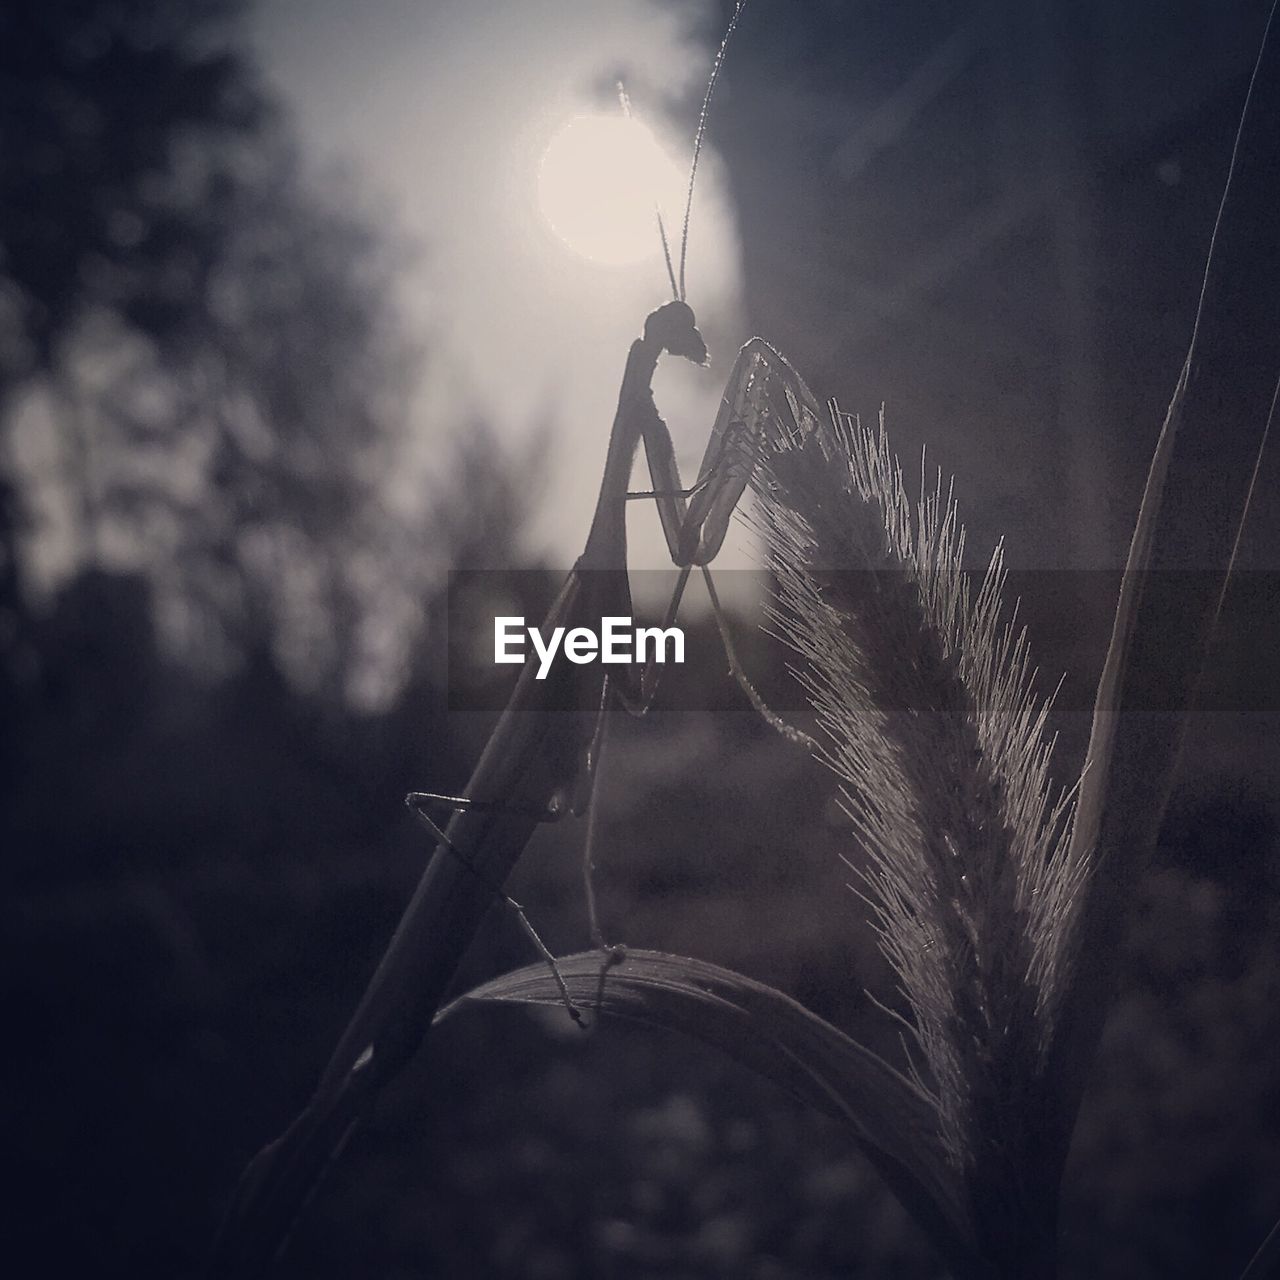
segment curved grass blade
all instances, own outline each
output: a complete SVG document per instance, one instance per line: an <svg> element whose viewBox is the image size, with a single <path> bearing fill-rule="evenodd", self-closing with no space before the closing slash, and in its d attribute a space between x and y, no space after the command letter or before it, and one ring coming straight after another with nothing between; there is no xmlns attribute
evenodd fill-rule
<svg viewBox="0 0 1280 1280"><path fill-rule="evenodd" d="M808 1103L851 1125L858 1142L892 1191L929 1235L956 1277L979 1276L959 1183L944 1154L934 1099L881 1058L780 991L714 964L657 951L628 950L624 959L601 975L606 960L597 950L561 958L558 966L575 1004L614 1017L682 1033L714 1047ZM437 1023L469 1005L480 1003L562 1005L562 995L544 966L532 965L503 975L468 992L439 1012Z"/></svg>

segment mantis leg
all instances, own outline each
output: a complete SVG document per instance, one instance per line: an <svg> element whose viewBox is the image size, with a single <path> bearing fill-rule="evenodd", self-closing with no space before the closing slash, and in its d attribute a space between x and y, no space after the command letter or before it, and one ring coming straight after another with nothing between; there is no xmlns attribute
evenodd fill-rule
<svg viewBox="0 0 1280 1280"><path fill-rule="evenodd" d="M704 565L702 571L723 648L733 677L755 710L768 724L789 741L810 750L816 750L818 744L810 735L790 724L768 706L746 674L739 661L734 647L726 618L721 607L709 568Z"/></svg>
<svg viewBox="0 0 1280 1280"><path fill-rule="evenodd" d="M596 793L593 789L587 811L587 830L584 844L582 869L591 940L604 957L599 976L596 997L597 1011L602 1005L606 978L608 970L626 959L626 946L606 942L600 920L594 883L595 863L594 855L597 837L597 809ZM598 772L602 765L607 738L608 716L608 700L602 703L596 732L592 745L593 769Z"/></svg>
<svg viewBox="0 0 1280 1280"><path fill-rule="evenodd" d="M646 499L660 499L670 497L687 499L699 493L711 483L711 476L708 475L687 489L679 489L628 491L625 496L627 501Z"/></svg>
<svg viewBox="0 0 1280 1280"><path fill-rule="evenodd" d="M454 812L504 813L516 816L530 817L539 822L551 822L559 820L563 815L563 810L553 807L536 809L500 801L486 801L445 794L420 791L412 791L406 797L405 803L435 830L435 825L423 814L423 807L428 804L437 804Z"/></svg>
<svg viewBox="0 0 1280 1280"><path fill-rule="evenodd" d="M701 569L717 628L729 667L729 672L759 716L781 735L794 744L813 750L818 745L810 735L792 725L770 708L753 684L738 658L729 627L709 567L704 564ZM641 668L629 668L627 681L619 687L619 698L630 714L638 717L646 714L656 692L660 669L655 660L651 659ZM673 625L690 571L690 566L681 569L661 626L664 631Z"/></svg>
<svg viewBox="0 0 1280 1280"><path fill-rule="evenodd" d="M514 813L523 816L534 816L540 821L554 821L562 816L562 811L548 809L537 815L495 802L487 802L426 792L410 792L405 802L439 843L455 855L470 872L481 880L496 898L500 899L515 915L524 931L550 969L560 992L562 1001L571 1019L580 1027L585 1026L581 1013L573 1003L554 955L546 945L530 920L522 905L497 885L490 882L466 855L454 845L443 828L432 819L425 807L427 803L438 803L457 811Z"/></svg>
<svg viewBox="0 0 1280 1280"><path fill-rule="evenodd" d="M815 397L788 361L765 341L756 337L742 347L731 371L695 484L687 489L681 479L669 430L656 409L645 416L640 428L653 485L651 490L673 562L679 566L710 564L722 547L730 519L754 473L760 454L780 440L806 436L815 429L822 415Z"/></svg>
<svg viewBox="0 0 1280 1280"><path fill-rule="evenodd" d="M722 546L732 514L751 479L762 451L782 440L793 441L814 431L821 415L816 399L786 358L758 337L743 346L731 371L695 485L683 486L668 428L656 410L646 417L640 430L654 487L643 495L654 498L671 557L682 570L662 625L673 625L691 564L701 567L732 676L762 718L790 741L813 748L813 738L788 724L767 706L739 662L708 566ZM651 662L631 680L622 700L633 714L643 714L652 699L659 673Z"/></svg>
<svg viewBox="0 0 1280 1280"><path fill-rule="evenodd" d="M617 689L619 699L630 714L639 717L647 712L655 695L662 668L655 657L646 661L642 667L633 666L625 669L625 674ZM682 566L678 572L677 581L660 626L664 632L673 626L677 615L690 572L690 566Z"/></svg>

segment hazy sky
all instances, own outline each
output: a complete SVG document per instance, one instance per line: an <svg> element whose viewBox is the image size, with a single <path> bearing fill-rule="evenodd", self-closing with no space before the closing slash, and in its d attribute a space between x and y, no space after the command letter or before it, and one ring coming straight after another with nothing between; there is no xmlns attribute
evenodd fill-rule
<svg viewBox="0 0 1280 1280"><path fill-rule="evenodd" d="M618 110L612 85L622 75L636 111L683 170L690 150L688 118L678 137L663 131L663 107L699 97L719 34L711 4L659 5L643 0L368 0L358 6L338 0L261 0L254 33L267 72L295 112L309 155L353 168L375 199L384 199L425 252L405 283L404 300L430 351L413 430L426 465L446 456L451 441L478 409L515 442L542 421L554 426L554 465L542 496L538 538L566 568L580 550L593 506L625 353L649 310L670 297L655 231L650 259L630 267L602 266L573 253L551 230L537 203L537 174L547 141L579 112ZM661 369L655 386L686 474L695 472L734 350L746 336L738 319L739 253L714 150L714 118L697 188L687 290L713 354L712 370ZM637 503L631 519L633 565L658 567L668 562L653 512ZM419 486L421 473L407 468L408 483Z"/></svg>

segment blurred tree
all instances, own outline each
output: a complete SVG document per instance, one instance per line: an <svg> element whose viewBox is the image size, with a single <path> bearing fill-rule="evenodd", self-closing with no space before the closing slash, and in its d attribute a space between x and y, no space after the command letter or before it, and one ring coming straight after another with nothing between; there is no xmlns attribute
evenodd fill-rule
<svg viewBox="0 0 1280 1280"><path fill-rule="evenodd" d="M175 140L197 128L207 134L246 136L263 111L262 97L250 91L242 66L223 48L199 48L190 37L208 34L230 16L232 6L222 0L123 5L84 0L55 0L41 5L6 6L0 13L0 140L6 159L0 178L0 430L7 432L16 398L35 378L55 374L64 339L108 291L106 278L129 274L134 296L114 299L128 311L137 311L141 296L180 295L177 266L192 253L192 230L160 197ZM6 451L0 476L0 627L7 654L15 647L24 611L20 544L27 516L10 449ZM152 337L165 332L153 312Z"/></svg>
<svg viewBox="0 0 1280 1280"><path fill-rule="evenodd" d="M71 565L140 568L152 582L158 618L171 641L199 662L222 666L256 650L270 654L298 679L338 694L358 661L364 617L376 598L386 607L387 574L372 571L392 518L377 497L395 462L412 353L399 334L391 298L402 250L306 181L282 119L235 40L239 0L56 0L0 13L0 141L7 159L0 180L0 637L10 682L30 628L31 595L22 573L36 539L56 535L41 523L13 438L19 408L35 409L53 440ZM409 596L421 588L407 556L396 578Z"/></svg>
<svg viewBox="0 0 1280 1280"><path fill-rule="evenodd" d="M4 350L7 391L19 377L55 367L59 345L89 307L109 299L154 338L171 337L187 316L196 260L214 257L224 221L217 206L183 207L172 199L175 143L197 137L203 142L249 138L267 114L266 102L240 58L226 44L228 21L240 5L233 0L131 0L51 0L43 4L7 6L0 16L0 103L6 162L0 181L6 307L23 325ZM223 180L211 194L227 197L230 186Z"/></svg>

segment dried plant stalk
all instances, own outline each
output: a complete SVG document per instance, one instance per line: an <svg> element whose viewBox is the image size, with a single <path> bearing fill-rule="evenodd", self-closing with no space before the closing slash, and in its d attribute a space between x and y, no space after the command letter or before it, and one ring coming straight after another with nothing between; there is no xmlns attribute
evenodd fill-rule
<svg viewBox="0 0 1280 1280"><path fill-rule="evenodd" d="M999 546L975 584L962 567L965 540L952 497L939 486L912 507L882 424L874 433L833 407L830 423L805 436L782 440L760 470L757 520L778 585L771 618L803 661L798 671L823 730L822 756L841 780L843 803L868 862L856 868L878 937L911 1013L906 1023L920 1051L914 1078L932 1099L946 1155L966 1186L974 1234L987 1256L1024 1261L1051 1241L1057 1178L1037 1150L1047 1100L1041 1087L1057 1004L1070 966L1073 925L1088 862L1069 848L1070 797L1052 793L1045 722L1050 702L1034 692L1026 633L1002 615L1004 572Z"/></svg>

